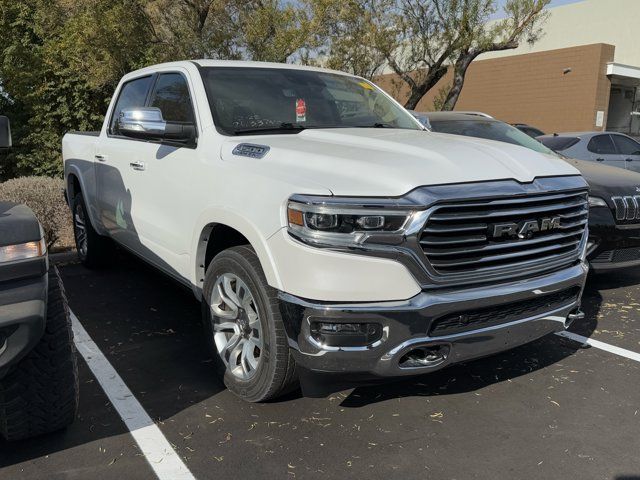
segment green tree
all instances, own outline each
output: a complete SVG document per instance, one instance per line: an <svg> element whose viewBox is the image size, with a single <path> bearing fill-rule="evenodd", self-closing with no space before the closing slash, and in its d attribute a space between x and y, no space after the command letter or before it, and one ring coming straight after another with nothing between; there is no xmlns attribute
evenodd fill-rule
<svg viewBox="0 0 640 480"><path fill-rule="evenodd" d="M344 71L370 79L380 73L386 62L384 54L374 45L377 40L378 25L379 21L376 15L375 5L369 0L319 0L314 2L313 9L317 24L324 28L322 39L324 43L319 52L321 63L328 68Z"/></svg>
<svg viewBox="0 0 640 480"><path fill-rule="evenodd" d="M504 7L505 18L495 22L489 22L490 17L496 12L495 0L434 0L437 4L441 4L440 8L445 8L451 11L450 18L454 19L458 34L456 59L453 65L453 80L443 105L442 110L453 110L462 91L467 70L471 63L481 54L493 51L500 51L518 48L523 40L530 44L534 44L543 34L542 26L548 17L548 12L543 9L549 4L550 0L508 0Z"/></svg>
<svg viewBox="0 0 640 480"><path fill-rule="evenodd" d="M374 47L385 57L387 66L409 88L409 94L404 106L409 109L414 109L426 93L446 74L448 65L456 56L458 44L458 36L452 10L440 8L440 2L433 0L371 0L371 7L375 21Z"/></svg>
<svg viewBox="0 0 640 480"><path fill-rule="evenodd" d="M25 0L18 2L11 0L0 0L0 29L3 33L3 43L0 47L0 77L2 84L3 99L0 104L11 117L16 147L12 153L5 158L4 175L13 174L60 175L62 170L60 145L62 136L69 130L89 130L99 128L110 97L120 77L125 73L145 64L154 57L153 51L155 46L144 10L144 4L136 0L97 0L65 1Z"/></svg>

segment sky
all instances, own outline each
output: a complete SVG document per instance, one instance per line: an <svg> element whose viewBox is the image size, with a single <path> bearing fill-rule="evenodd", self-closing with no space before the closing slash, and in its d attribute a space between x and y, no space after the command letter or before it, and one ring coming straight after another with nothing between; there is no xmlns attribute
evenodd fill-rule
<svg viewBox="0 0 640 480"><path fill-rule="evenodd" d="M576 3L584 0L551 0L550 4L548 8L552 8L558 6L574 3ZM502 8L502 7L506 1L507 0L497 0L498 8L498 12L501 12ZM500 18L498 17L502 16L498 13L495 18Z"/></svg>

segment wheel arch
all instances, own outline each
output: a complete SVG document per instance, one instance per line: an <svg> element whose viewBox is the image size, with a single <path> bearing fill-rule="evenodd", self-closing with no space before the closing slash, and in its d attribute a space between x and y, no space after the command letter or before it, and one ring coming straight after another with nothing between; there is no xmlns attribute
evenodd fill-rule
<svg viewBox="0 0 640 480"><path fill-rule="evenodd" d="M65 165L65 186L67 202L71 210L73 207L73 200L78 192L82 192L87 208L87 213L92 225L100 234L104 234L101 223L97 221L98 214L95 205L95 182L93 178L93 173L82 169L81 166L76 164L71 161L67 161ZM91 173L89 181L85 180L85 175Z"/></svg>
<svg viewBox="0 0 640 480"><path fill-rule="evenodd" d="M209 218L216 218L218 221L211 221L201 222L194 239L194 245L192 250L195 254L192 271L192 284L197 298L201 297L206 270L209 264L216 254L228 248L239 245L248 244L254 249L269 285L281 290L281 283L272 257L267 247L266 238L262 236L256 228L243 218L227 212L223 215Z"/></svg>

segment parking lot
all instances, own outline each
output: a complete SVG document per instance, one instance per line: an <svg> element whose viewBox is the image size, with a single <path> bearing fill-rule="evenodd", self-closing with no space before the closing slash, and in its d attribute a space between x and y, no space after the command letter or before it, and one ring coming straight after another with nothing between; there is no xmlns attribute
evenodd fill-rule
<svg viewBox="0 0 640 480"><path fill-rule="evenodd" d="M302 398L298 392L267 404L247 404L234 397L215 380L202 337L199 306L191 294L129 256L123 256L117 264L101 272L89 271L73 261L60 266L71 308L87 332L137 400L186 467L183 473L201 479L252 478L368 478L375 479L406 478L462 479L473 478L582 478L627 480L640 478L640 389L637 382L640 364L629 352L640 352L640 299L640 273L610 274L590 279L583 301L587 319L571 328L573 332L625 350L619 354L554 335L512 351L428 375L373 387L362 387L319 399ZM81 403L78 420L64 432L15 444L0 443L0 479L152 479L173 452L165 451L147 461L126 424L84 360L80 359ZM133 400L126 392L122 396L118 401ZM137 419L127 418L129 426Z"/></svg>

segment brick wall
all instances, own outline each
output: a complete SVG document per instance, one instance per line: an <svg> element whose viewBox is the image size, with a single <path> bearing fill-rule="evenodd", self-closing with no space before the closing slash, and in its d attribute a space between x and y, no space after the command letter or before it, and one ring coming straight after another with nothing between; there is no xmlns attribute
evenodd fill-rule
<svg viewBox="0 0 640 480"><path fill-rule="evenodd" d="M527 123L549 132L595 130L596 114L598 110L605 112L605 126L609 100L610 82L606 75L606 64L613 61L615 46L606 44L589 45L473 62L468 71L463 91L455 110L482 111L509 123ZM406 98L408 89L393 75L382 75L375 82L403 103ZM450 83L452 77L448 74L420 101L417 111L433 110L434 100L442 88ZM563 74L564 68L572 68L571 73Z"/></svg>

